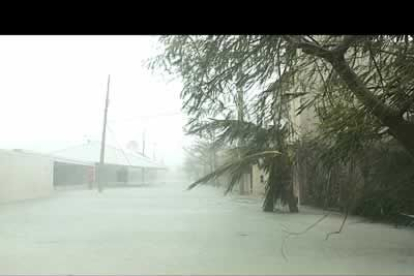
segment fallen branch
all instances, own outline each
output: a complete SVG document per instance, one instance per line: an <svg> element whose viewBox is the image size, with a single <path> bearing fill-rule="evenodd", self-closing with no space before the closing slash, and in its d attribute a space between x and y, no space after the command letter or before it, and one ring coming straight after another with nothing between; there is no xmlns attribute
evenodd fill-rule
<svg viewBox="0 0 414 276"><path fill-rule="evenodd" d="M349 212L349 208L347 208L344 218L340 227L339 230L332 232L328 233L326 236L325 240L329 240L327 239L332 235L336 234L340 234L344 226L348 216Z"/></svg>
<svg viewBox="0 0 414 276"><path fill-rule="evenodd" d="M299 232L294 232L286 231L284 232L288 232L289 235L296 235L296 236L304 234L314 227L328 216L331 213L328 213L324 215L319 219L311 225L308 227L303 231Z"/></svg>
<svg viewBox="0 0 414 276"><path fill-rule="evenodd" d="M313 228L330 215L330 213L328 213L324 215L315 222L309 226L304 230L300 232L292 232L285 230L286 228L282 223L283 228L285 228L283 231L287 233L287 234L283 240L281 250L281 254L285 260L286 261L288 261L288 259L285 253L285 244L288 238L292 236L298 236L306 233Z"/></svg>

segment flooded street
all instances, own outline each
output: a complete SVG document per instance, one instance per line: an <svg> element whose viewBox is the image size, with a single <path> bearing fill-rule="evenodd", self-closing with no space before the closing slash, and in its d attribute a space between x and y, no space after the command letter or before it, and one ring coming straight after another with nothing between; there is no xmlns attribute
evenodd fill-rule
<svg viewBox="0 0 414 276"><path fill-rule="evenodd" d="M341 234L332 236L325 242L326 233L337 230L341 222L341 216L331 216L303 235L286 239L284 228L296 233L302 231L322 216L320 211L302 208L300 214L266 213L261 212L261 199L234 195L224 197L220 189L209 187L200 187L191 191L185 191L185 184L166 184L151 187L121 188L106 189L101 195L95 190L75 190L57 191L53 197L1 205L0 211L0 274L171 274L367 274L414 274L414 231L405 229L397 229L392 226L365 222L359 218L351 217Z"/></svg>

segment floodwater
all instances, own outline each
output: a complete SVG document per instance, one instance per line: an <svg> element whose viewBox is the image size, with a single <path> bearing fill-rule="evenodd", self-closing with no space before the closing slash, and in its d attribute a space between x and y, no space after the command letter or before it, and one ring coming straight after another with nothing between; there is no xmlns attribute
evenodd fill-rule
<svg viewBox="0 0 414 276"><path fill-rule="evenodd" d="M343 217L332 215L304 234L287 238L286 231L301 232L320 218L322 211L302 207L300 214L275 213L270 214L261 212L261 198L232 195L225 197L220 189L209 187L201 187L186 192L184 184L166 184L153 186L129 188L109 188L100 194L95 190L74 190L56 191L53 197L0 205L0 274L136 274L273 274L341 274L414 275L414 231L409 229L397 229L390 225L368 223L357 217L350 217L341 234L332 236L325 242L326 234L339 228Z"/></svg>

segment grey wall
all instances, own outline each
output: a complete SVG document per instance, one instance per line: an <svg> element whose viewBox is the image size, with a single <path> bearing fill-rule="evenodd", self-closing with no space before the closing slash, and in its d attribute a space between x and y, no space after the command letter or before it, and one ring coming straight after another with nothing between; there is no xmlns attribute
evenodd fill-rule
<svg viewBox="0 0 414 276"><path fill-rule="evenodd" d="M56 186L73 185L88 184L89 180L89 176L88 171L90 168L89 166L73 164L63 163L59 162L55 162L54 167L54 185Z"/></svg>

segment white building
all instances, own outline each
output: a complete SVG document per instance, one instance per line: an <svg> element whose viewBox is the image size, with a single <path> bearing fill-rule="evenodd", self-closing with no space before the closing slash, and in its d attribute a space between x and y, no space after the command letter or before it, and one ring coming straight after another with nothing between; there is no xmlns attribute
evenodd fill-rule
<svg viewBox="0 0 414 276"><path fill-rule="evenodd" d="M0 150L0 203L50 196L53 191L53 161L49 156L16 150Z"/></svg>

